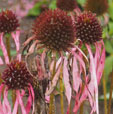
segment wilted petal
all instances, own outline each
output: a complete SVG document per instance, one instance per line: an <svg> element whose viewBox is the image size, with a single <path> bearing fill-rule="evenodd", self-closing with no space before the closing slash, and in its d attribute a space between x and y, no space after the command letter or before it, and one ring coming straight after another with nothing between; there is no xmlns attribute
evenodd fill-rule
<svg viewBox="0 0 113 114"><path fill-rule="evenodd" d="M92 107L92 110L94 110L98 113L96 114L99 114L98 101L98 88L97 79L95 65L93 55L91 51L90 46L86 44L86 46L88 50L90 58L90 70L91 76L91 80L88 86L88 88L94 98L95 99L94 104ZM90 103L93 104L90 102L93 102L93 99L91 99L93 98L89 99ZM90 98L90 95L89 96ZM96 108L96 109L95 110L95 108Z"/></svg>
<svg viewBox="0 0 113 114"><path fill-rule="evenodd" d="M64 58L63 72L63 76L65 88L66 93L65 91L65 93L68 101L68 105L70 105L71 97L72 91L69 81L69 75L67 65L68 62L66 58Z"/></svg>
<svg viewBox="0 0 113 114"><path fill-rule="evenodd" d="M3 65L4 63L1 57L0 58L0 65Z"/></svg>
<svg viewBox="0 0 113 114"><path fill-rule="evenodd" d="M45 95L47 96L51 94L55 87L57 83L59 78L62 65L63 59L63 57L61 61L61 62L56 72L52 81L52 83L49 89L49 90L46 91Z"/></svg>
<svg viewBox="0 0 113 114"><path fill-rule="evenodd" d="M9 59L7 51L5 46L3 42L3 33L0 33L0 45L5 59L5 63L8 64L9 64Z"/></svg>
<svg viewBox="0 0 113 114"><path fill-rule="evenodd" d="M19 53L20 47L20 38L19 40L20 36L20 30L17 30L16 33L12 32L11 34L14 41L16 45L16 49L18 56L17 54L18 60L21 60L21 54Z"/></svg>
<svg viewBox="0 0 113 114"><path fill-rule="evenodd" d="M82 81L81 80L78 67L77 65L77 61L75 55L73 58L73 73L72 71L73 75L73 87L76 92L78 92L79 87Z"/></svg>

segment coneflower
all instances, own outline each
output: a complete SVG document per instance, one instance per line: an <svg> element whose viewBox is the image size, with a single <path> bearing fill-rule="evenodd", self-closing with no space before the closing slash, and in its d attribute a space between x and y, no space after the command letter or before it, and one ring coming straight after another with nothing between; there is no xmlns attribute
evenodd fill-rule
<svg viewBox="0 0 113 114"><path fill-rule="evenodd" d="M105 57L105 49L104 44L102 38L102 29L100 24L96 17L96 15L88 11L89 12L84 12L77 16L75 21L76 25L75 27L76 29L76 38L78 39L86 46L89 57L90 64L89 67L89 72L87 76L89 76L84 80L86 80L86 84L84 88L83 92L81 96L79 96L81 91L80 92L76 94L75 103L74 113L75 112L77 112L78 108L79 108L81 103L88 98L90 102L92 109L91 113L96 112L98 114L99 114L98 101L98 85L102 76L102 74L104 69ZM95 51L92 52L91 48L90 44L91 45L95 46ZM82 90L82 89L83 88L79 89ZM91 81L88 81L89 80ZM96 100L93 100L94 99Z"/></svg>
<svg viewBox="0 0 113 114"><path fill-rule="evenodd" d="M18 19L17 18L15 14L10 10L4 10L6 11L1 11L0 14L0 33L3 33L1 32L6 33L10 33L14 31L16 31L17 27L19 27Z"/></svg>
<svg viewBox="0 0 113 114"><path fill-rule="evenodd" d="M97 15L101 15L107 12L108 8L108 0L87 0L85 6L85 10L90 11L97 14Z"/></svg>
<svg viewBox="0 0 113 114"><path fill-rule="evenodd" d="M31 106L33 106L32 114L34 111L34 94L33 89L31 85L32 85L32 77L28 70L27 69L25 62L24 63L21 59L21 54L17 51L20 49L19 36L18 31L15 32L17 33L12 33L13 38L14 36L14 41L16 45L16 47L17 55L16 60L12 60L12 62L9 61L9 58L8 53L5 47L3 40L3 33L0 34L0 46L2 50L4 56L5 62L5 63L7 66L7 68L3 71L2 76L3 81L0 86L0 96L1 98L1 93L3 93L3 97L2 102L0 99L0 113L3 114L16 114L18 110L19 105L20 105L22 113L22 114L26 114L30 112L31 110ZM13 109L11 108L11 104L9 102L8 98L9 90L11 93L11 90L15 91L16 98L15 100ZM26 89L29 93L27 100L26 107L23 101L23 97L25 94ZM4 64L3 62L2 64Z"/></svg>
<svg viewBox="0 0 113 114"><path fill-rule="evenodd" d="M73 11L77 6L76 0L57 0L57 7L62 10L69 11Z"/></svg>
<svg viewBox="0 0 113 114"><path fill-rule="evenodd" d="M102 39L102 29L100 24L96 17L96 15L90 12L83 12L83 13L78 16L77 16L75 24L76 26L75 25L76 31L76 38L81 40L83 43L92 44Z"/></svg>

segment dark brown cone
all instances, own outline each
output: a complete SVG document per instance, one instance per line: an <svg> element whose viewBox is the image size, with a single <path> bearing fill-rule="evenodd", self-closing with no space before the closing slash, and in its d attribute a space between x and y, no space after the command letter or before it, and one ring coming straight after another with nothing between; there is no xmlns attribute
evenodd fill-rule
<svg viewBox="0 0 113 114"><path fill-rule="evenodd" d="M8 89L25 89L23 88L28 87L28 84L32 82L32 77L28 71L24 62L21 61L20 63L18 60L15 60L13 61L9 64L7 70L6 68L2 74L2 78L4 81L4 85L5 83L8 87Z"/></svg>
<svg viewBox="0 0 113 114"><path fill-rule="evenodd" d="M37 19L35 23L33 28L33 32L35 36L35 39L39 40L41 43L42 44L46 47L51 50L60 51L67 51L69 47L70 48L72 43L73 43L75 39L74 40L75 36L75 28L73 23L71 17L67 15L67 13L61 10L58 9L53 11L51 10L47 11L41 14Z"/></svg>
<svg viewBox="0 0 113 114"><path fill-rule="evenodd" d="M83 12L82 14L77 17L76 22L76 27L75 25L76 29L76 35L77 39L80 39L83 43L87 43L92 44L96 42L97 41L101 40L102 36L102 30L101 26L98 21L95 14L93 14L90 12Z"/></svg>
<svg viewBox="0 0 113 114"><path fill-rule="evenodd" d="M97 14L97 15L101 15L105 13L106 11L107 13L108 7L108 1L106 0L87 0L85 5L85 9L86 11L90 11Z"/></svg>
<svg viewBox="0 0 113 114"><path fill-rule="evenodd" d="M76 0L57 0L57 7L62 10L68 11L72 11L76 8L77 4L76 5Z"/></svg>
<svg viewBox="0 0 113 114"><path fill-rule="evenodd" d="M8 10L0 12L0 34L1 32L8 33L15 31L19 25L18 22L18 21L15 14L10 10Z"/></svg>

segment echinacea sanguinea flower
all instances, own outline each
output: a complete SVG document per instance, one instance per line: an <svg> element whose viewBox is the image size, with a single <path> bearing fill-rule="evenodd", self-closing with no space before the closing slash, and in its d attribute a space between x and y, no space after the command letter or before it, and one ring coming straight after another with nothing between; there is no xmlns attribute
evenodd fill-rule
<svg viewBox="0 0 113 114"><path fill-rule="evenodd" d="M32 79L30 74L26 67L26 65L21 59L21 54L19 53L20 45L19 39L20 33L19 31L16 31L16 33L12 33L13 38L16 45L16 47L17 55L16 60L12 60L12 62L10 63L7 51L3 41L3 33L0 34L0 46L2 50L4 56L5 62L5 63L2 61L3 62L2 64L6 64L8 67L3 71L2 76L3 81L0 86L0 96L1 98L1 93L3 93L3 98L2 102L0 99L0 113L3 114L16 114L18 110L19 105L20 105L22 114L28 114L32 109L32 114L34 113L34 92L32 86L32 82L31 84ZM15 92L15 96L16 96L13 109L12 108L10 103L8 99L8 95L10 90L16 91ZM24 92L27 90L29 94L28 93L28 98L26 100L26 105L23 101L23 97L24 97L26 93Z"/></svg>
<svg viewBox="0 0 113 114"><path fill-rule="evenodd" d="M74 24L70 16L67 15L67 13L61 10L57 9L58 10L50 11L52 10L46 11L39 16L36 20L33 27L33 32L35 36L35 39L40 41L40 43L44 45L47 48L51 50L60 51L66 51L73 46L70 45L75 41L75 29Z"/></svg>
<svg viewBox="0 0 113 114"><path fill-rule="evenodd" d="M58 8L65 11L73 11L77 6L76 0L57 0L57 4L56 2Z"/></svg>
<svg viewBox="0 0 113 114"><path fill-rule="evenodd" d="M108 0L86 0L85 6L84 6L86 11L92 11L90 12L95 13L99 16L102 15L108 11Z"/></svg>
<svg viewBox="0 0 113 114"><path fill-rule="evenodd" d="M0 33L3 33L1 32L6 33L10 33L16 31L16 30L19 26L19 23L17 18L15 14L10 10L4 10L6 11L2 10L0 13Z"/></svg>
<svg viewBox="0 0 113 114"><path fill-rule="evenodd" d="M76 34L76 38L79 39L84 43L92 44L96 42L101 40L102 38L102 29L100 24L96 17L96 15L90 12L85 12L81 13L78 17L77 15L75 22Z"/></svg>

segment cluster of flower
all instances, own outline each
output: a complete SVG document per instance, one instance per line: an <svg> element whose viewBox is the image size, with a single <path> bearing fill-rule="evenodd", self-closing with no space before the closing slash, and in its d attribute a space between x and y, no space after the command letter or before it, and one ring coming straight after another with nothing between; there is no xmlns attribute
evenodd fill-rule
<svg viewBox="0 0 113 114"><path fill-rule="evenodd" d="M20 36L20 30L16 28L20 27L19 26L17 18L14 13L10 10L2 11L0 13L0 46L4 55L5 63L0 56L0 65L7 64L7 68L3 72L1 75L3 81L0 86L0 98L3 92L3 99L0 103L0 114L16 114L19 104L20 104L22 110L22 114L28 114L32 108L32 113L34 113L34 99L36 99L37 95L41 90L39 88L40 84L42 84L43 92L45 98L49 96L55 88L60 77L60 74L63 73L63 81L65 89L65 93L68 101L68 105L70 106L71 99L75 99L75 106L73 111L76 113L78 110L82 102L88 99L92 108L92 112L91 113L95 112L99 114L98 105L98 85L100 81L104 67L105 57L105 51L104 44L102 38L102 29L100 24L96 17L96 15L89 11L81 12L77 5L76 0L57 0L57 5L58 9L45 11L37 18L33 25L33 34L29 39L23 43L25 48L32 40L33 42L28 51L25 58L26 61L22 60L21 54L19 50L20 50L20 44L19 40ZM3 39L8 32L12 37L16 45L17 55L16 60L9 60L8 52L5 46ZM12 112L11 106L8 100L8 90L12 90L16 92L16 98L14 106ZM24 105L23 100L23 96L27 93L28 97L26 107ZM95 49L92 53L91 46L95 46ZM32 60L30 64L29 59L30 55ZM89 10L89 6L85 7ZM82 50L83 45L84 49Z"/></svg>

